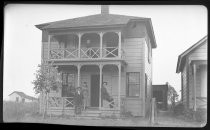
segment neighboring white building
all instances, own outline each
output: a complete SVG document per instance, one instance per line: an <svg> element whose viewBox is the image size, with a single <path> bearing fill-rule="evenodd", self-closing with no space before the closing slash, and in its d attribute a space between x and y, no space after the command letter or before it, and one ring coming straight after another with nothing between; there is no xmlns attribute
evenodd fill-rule
<svg viewBox="0 0 210 130"><path fill-rule="evenodd" d="M10 94L9 95L9 101L18 102L30 102L37 101L37 99L33 97L29 96L22 92L15 91Z"/></svg>

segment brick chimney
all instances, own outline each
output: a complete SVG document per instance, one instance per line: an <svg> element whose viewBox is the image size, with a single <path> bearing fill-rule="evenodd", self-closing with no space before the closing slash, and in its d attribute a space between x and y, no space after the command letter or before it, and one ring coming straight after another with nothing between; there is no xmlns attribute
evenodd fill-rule
<svg viewBox="0 0 210 130"><path fill-rule="evenodd" d="M109 5L101 5L101 14L109 14Z"/></svg>

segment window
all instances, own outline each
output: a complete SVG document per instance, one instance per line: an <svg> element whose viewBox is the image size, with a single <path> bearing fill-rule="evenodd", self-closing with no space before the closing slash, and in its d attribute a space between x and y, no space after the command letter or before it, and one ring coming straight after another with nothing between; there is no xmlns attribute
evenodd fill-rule
<svg viewBox="0 0 210 130"><path fill-rule="evenodd" d="M16 97L16 102L19 102L19 97Z"/></svg>
<svg viewBox="0 0 210 130"><path fill-rule="evenodd" d="M25 98L22 98L22 102L24 103L25 102Z"/></svg>
<svg viewBox="0 0 210 130"><path fill-rule="evenodd" d="M127 77L127 97L139 97L140 95L140 73L138 72L127 72L126 79Z"/></svg>
<svg viewBox="0 0 210 130"><path fill-rule="evenodd" d="M74 74L70 73L62 73L62 96L65 97L71 97L75 87L74 80L75 82L75 78Z"/></svg>

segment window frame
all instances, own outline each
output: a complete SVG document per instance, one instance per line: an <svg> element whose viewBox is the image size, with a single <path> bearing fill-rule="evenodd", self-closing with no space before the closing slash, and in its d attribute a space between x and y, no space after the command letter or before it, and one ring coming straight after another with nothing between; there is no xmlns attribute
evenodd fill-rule
<svg viewBox="0 0 210 130"><path fill-rule="evenodd" d="M140 72L126 72L126 97L131 98L139 98L140 96ZM129 74L133 74L132 73L138 74L139 78L138 76L138 83L133 83L131 84L135 85L133 84L138 85L139 91L138 96L130 95L129 94L129 90L132 89L128 86L130 85L129 80Z"/></svg>

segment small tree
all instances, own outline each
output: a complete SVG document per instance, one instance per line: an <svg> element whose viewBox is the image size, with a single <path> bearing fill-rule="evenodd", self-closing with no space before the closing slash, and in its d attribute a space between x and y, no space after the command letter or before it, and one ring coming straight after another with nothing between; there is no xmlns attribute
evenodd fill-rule
<svg viewBox="0 0 210 130"><path fill-rule="evenodd" d="M34 89L36 94L38 94L38 93L42 95L42 96L45 95L44 97L45 103L45 107L43 115L43 117L45 116L47 104L46 102L48 94L50 91L52 89L57 91L59 87L61 82L61 78L59 72L58 74L57 68L52 66L52 64L41 64L43 65L38 65L39 69L37 70L35 74L36 76L35 80L32 81L32 84L34 84L34 88L32 89Z"/></svg>
<svg viewBox="0 0 210 130"><path fill-rule="evenodd" d="M172 110L175 106L175 102L179 101L178 100L178 96L179 96L177 92L174 88L175 87L173 87L170 85L168 85L168 100L171 104L171 106Z"/></svg>

